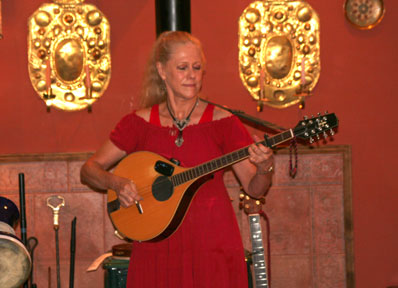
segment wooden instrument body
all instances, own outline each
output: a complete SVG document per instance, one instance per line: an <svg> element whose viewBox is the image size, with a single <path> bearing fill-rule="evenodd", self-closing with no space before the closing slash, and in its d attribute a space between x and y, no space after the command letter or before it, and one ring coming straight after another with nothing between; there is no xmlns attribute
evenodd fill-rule
<svg viewBox="0 0 398 288"><path fill-rule="evenodd" d="M172 187L172 192L171 197L164 201L160 201L155 198L152 189L155 181L161 177L166 177L157 172L154 168L158 160L168 164L174 168L174 174L180 173L190 169L178 166L164 158L154 153L146 151L139 151L131 154L122 160L115 169L114 174L123 177L130 179L135 183L139 194L144 198L139 202L144 212L141 214L135 205L125 208L121 207L117 210L109 213L111 220L114 225L123 236L132 240L145 241L151 240L155 241L164 239L174 233L181 223L196 191L203 182L207 181L208 177L197 178L174 187ZM118 201L116 192L112 190L108 190L108 203L114 201Z"/></svg>

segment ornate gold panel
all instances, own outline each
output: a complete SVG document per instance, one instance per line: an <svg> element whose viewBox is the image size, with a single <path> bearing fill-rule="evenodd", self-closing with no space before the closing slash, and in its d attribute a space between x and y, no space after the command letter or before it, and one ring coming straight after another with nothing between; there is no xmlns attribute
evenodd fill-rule
<svg viewBox="0 0 398 288"><path fill-rule="evenodd" d="M284 108L302 102L309 95L319 79L320 69L320 46L319 17L309 4L303 1L255 1L246 8L239 19L239 71L241 80L253 98L258 101L258 106L260 110L264 104L277 108Z"/></svg>
<svg viewBox="0 0 398 288"><path fill-rule="evenodd" d="M60 109L70 111L85 109L91 109L91 105L103 94L109 83L111 72L110 41L110 27L107 19L94 5L83 4L84 0L55 0L50 4L44 4L29 18L28 23L29 32L28 41L29 76L34 89L49 107L53 106Z"/></svg>

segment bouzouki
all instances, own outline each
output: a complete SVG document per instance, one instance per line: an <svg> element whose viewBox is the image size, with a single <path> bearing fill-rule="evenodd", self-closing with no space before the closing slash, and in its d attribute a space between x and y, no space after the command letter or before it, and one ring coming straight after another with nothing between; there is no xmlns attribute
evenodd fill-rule
<svg viewBox="0 0 398 288"><path fill-rule="evenodd" d="M245 212L248 216L250 228L250 236L252 245L252 249L251 258L253 266L255 284L255 288L266 288L269 286L268 283L267 271L264 250L262 235L260 216L261 207L264 202L264 198L258 200L252 198L246 194L242 192L241 197L240 208L243 208Z"/></svg>
<svg viewBox="0 0 398 288"><path fill-rule="evenodd" d="M111 220L118 233L125 238L138 241L157 241L169 237L180 225L195 193L198 188L211 177L212 173L245 159L249 157L248 146L191 168L181 167L155 153L144 151L132 153L120 161L113 173L119 176L132 179L136 186L139 194L143 199L132 206L125 208L121 206L115 191L108 190L107 210ZM326 138L328 130L333 135L333 128L338 125L338 118L332 113L300 121L295 128L284 131L271 137L267 137L259 143L271 148L291 139L297 137L313 141L313 137L318 137L322 133Z"/></svg>

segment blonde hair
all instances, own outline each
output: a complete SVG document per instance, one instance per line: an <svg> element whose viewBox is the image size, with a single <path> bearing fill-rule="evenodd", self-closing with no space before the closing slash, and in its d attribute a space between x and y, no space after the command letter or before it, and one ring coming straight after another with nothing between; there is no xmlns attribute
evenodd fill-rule
<svg viewBox="0 0 398 288"><path fill-rule="evenodd" d="M159 35L159 36L155 42L149 59L147 63L142 86L140 107L143 108L150 107L156 104L158 104L166 100L167 94L165 85L158 72L156 65L157 62L164 64L170 59L176 45L191 43L197 46L200 50L202 55L203 67L205 66L205 59L201 43L198 39L187 32L181 31L166 31Z"/></svg>

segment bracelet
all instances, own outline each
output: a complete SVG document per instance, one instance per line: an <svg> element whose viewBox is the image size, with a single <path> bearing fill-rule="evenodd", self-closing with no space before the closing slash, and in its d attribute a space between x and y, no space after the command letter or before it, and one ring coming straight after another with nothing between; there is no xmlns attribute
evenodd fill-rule
<svg viewBox="0 0 398 288"><path fill-rule="evenodd" d="M256 173L258 175L265 175L274 171L274 167L272 166L270 166L267 171L263 172L259 172L258 169Z"/></svg>

